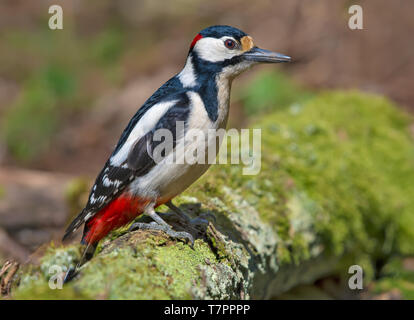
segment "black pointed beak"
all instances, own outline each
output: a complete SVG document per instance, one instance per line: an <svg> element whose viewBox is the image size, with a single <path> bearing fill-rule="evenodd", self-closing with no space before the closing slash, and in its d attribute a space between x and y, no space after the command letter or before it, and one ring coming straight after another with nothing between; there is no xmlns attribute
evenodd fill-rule
<svg viewBox="0 0 414 320"><path fill-rule="evenodd" d="M252 49L244 53L242 56L245 60L249 61L265 63L273 63L290 62L291 58L288 56L278 53L256 47L253 47Z"/></svg>

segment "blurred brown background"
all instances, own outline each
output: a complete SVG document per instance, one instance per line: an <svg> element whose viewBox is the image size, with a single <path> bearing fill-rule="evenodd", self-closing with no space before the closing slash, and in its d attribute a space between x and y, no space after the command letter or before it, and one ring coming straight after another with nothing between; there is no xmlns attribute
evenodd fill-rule
<svg viewBox="0 0 414 320"><path fill-rule="evenodd" d="M171 1L130 0L112 1L33 1L1 0L0 6L0 258L11 257L23 260L40 245L53 239L58 240L69 216L75 214L83 204L85 191L105 161L129 119L154 90L180 70L183 65L191 40L202 28L216 24L228 24L244 30L254 38L257 45L292 56L296 63L276 68L299 85L312 90L322 90L326 88L355 88L388 96L408 110L414 111L413 75L414 35L414 2L406 0L335 1L323 0L271 1L267 0L245 1L228 0L218 1L185 0ZM231 126L242 126L250 120L239 99L241 90L264 69L259 66L235 82L231 112ZM364 30L350 30L348 26L348 7L354 3L363 6ZM48 27L48 7L53 4L62 5L64 30L51 31Z"/></svg>

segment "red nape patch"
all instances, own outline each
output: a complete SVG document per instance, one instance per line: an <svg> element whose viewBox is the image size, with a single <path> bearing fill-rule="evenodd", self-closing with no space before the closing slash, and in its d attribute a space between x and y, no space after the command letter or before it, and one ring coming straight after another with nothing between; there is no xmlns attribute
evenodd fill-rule
<svg viewBox="0 0 414 320"><path fill-rule="evenodd" d="M197 34L193 40L190 46L190 49L192 49L199 40L203 38L204 37L200 34Z"/></svg>
<svg viewBox="0 0 414 320"><path fill-rule="evenodd" d="M87 228L89 229L85 235L83 240L87 243L96 243L104 237L111 231L125 225L142 213L146 205L151 201L147 199L134 198L127 195L123 195L111 202L94 216L91 220L87 222Z"/></svg>

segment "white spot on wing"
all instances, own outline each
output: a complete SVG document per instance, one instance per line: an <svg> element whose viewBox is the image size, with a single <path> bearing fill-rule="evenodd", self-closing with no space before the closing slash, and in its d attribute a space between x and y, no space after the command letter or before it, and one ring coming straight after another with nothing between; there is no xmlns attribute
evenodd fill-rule
<svg viewBox="0 0 414 320"><path fill-rule="evenodd" d="M105 175L102 182L104 186L109 187L116 186L114 187L119 187L121 185L122 181L118 180L110 180L107 175Z"/></svg>
<svg viewBox="0 0 414 320"><path fill-rule="evenodd" d="M110 180L109 179L107 176L104 176L103 183L104 186L109 187L112 185L112 181Z"/></svg>
<svg viewBox="0 0 414 320"><path fill-rule="evenodd" d="M92 212L88 213L84 218L84 221L90 220L88 219L92 216Z"/></svg>

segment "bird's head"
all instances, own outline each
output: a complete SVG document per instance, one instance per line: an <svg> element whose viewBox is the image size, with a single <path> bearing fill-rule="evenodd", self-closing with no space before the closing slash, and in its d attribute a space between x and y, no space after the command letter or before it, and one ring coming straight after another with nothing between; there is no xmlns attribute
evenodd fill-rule
<svg viewBox="0 0 414 320"><path fill-rule="evenodd" d="M194 64L197 72L201 72L208 71L225 73L229 78L233 78L253 65L259 63L272 63L289 62L291 58L282 54L258 48L254 43L251 37L239 29L229 26L218 25L220 26L212 26L205 29L195 36L190 46L189 57L190 63Z"/></svg>

